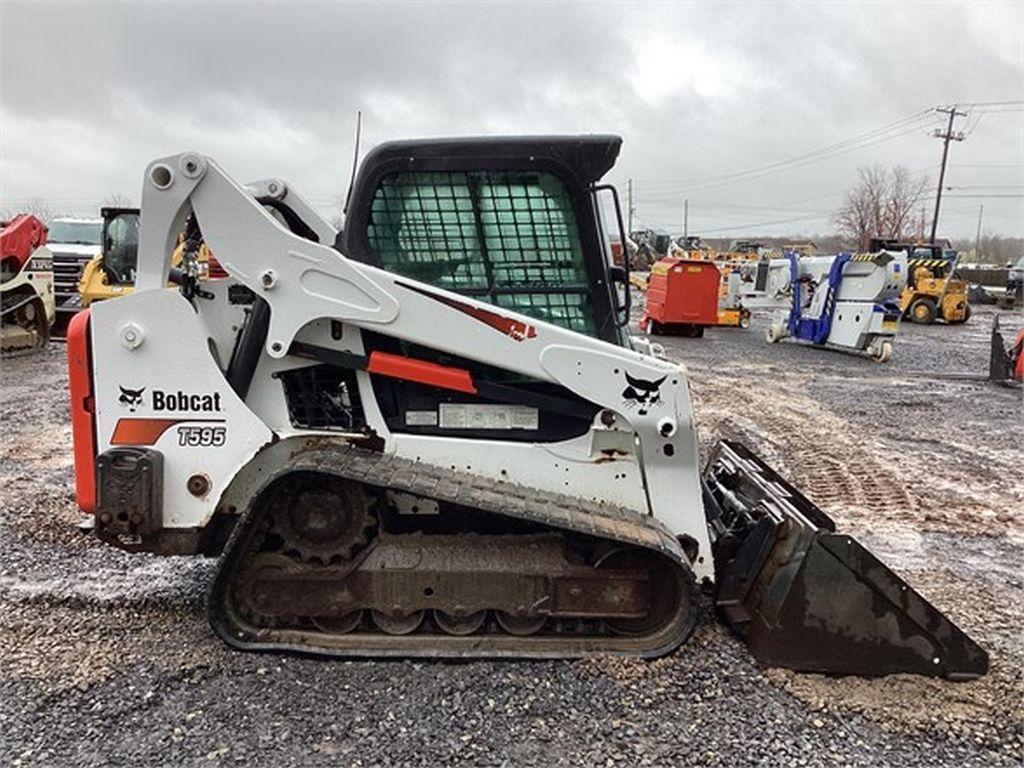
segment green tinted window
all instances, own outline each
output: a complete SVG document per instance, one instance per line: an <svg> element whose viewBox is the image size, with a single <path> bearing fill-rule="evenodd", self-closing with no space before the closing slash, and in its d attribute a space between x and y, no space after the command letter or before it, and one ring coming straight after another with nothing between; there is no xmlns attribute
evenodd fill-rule
<svg viewBox="0 0 1024 768"><path fill-rule="evenodd" d="M579 233L568 192L558 177L538 172L473 172L400 172L386 177L377 190L371 208L367 237L385 269L450 290L466 293L537 318L586 333L594 333L590 290L584 265Z"/></svg>

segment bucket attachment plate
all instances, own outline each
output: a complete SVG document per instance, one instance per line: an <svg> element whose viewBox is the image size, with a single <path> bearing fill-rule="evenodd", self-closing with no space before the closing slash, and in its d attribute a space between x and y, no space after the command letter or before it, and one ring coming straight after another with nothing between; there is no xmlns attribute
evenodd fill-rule
<svg viewBox="0 0 1024 768"><path fill-rule="evenodd" d="M724 440L716 446L704 474L705 505L713 541L718 589L715 603L729 626L746 641L755 657L763 664L810 672L874 676L896 673L912 673L965 681L983 675L988 669L988 654L940 612L853 538L836 533L833 521L742 444Z"/></svg>

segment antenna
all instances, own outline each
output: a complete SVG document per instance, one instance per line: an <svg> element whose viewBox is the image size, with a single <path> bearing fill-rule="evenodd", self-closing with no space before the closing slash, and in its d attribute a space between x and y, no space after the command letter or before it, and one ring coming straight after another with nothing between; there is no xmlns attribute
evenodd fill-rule
<svg viewBox="0 0 1024 768"><path fill-rule="evenodd" d="M347 214L348 209L358 165L361 133L361 110L357 111L356 131L354 149L353 161L350 179L343 209L343 214Z"/></svg>

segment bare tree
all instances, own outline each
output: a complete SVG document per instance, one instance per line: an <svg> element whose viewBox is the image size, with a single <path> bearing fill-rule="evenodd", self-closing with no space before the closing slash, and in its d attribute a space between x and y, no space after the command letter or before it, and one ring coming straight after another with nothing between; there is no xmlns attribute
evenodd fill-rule
<svg viewBox="0 0 1024 768"><path fill-rule="evenodd" d="M16 207L4 212L4 218L11 218L15 215L21 213L27 213L33 215L45 224L49 224L51 220L66 215L65 213L54 206L47 200L41 197L33 197L23 201Z"/></svg>
<svg viewBox="0 0 1024 768"><path fill-rule="evenodd" d="M858 168L858 182L848 193L844 204L834 216L833 221L845 236L856 243L859 248L867 250L871 237L902 239L912 234L919 223L914 221L913 213L915 208L930 190L930 179L926 177L915 180L909 170L901 166L887 169L878 164Z"/></svg>
<svg viewBox="0 0 1024 768"><path fill-rule="evenodd" d="M1024 251L1024 238L1000 235L987 231L981 235L980 240L976 242L974 237L954 240L953 245L956 249L964 254L965 261L1004 266L1015 263Z"/></svg>

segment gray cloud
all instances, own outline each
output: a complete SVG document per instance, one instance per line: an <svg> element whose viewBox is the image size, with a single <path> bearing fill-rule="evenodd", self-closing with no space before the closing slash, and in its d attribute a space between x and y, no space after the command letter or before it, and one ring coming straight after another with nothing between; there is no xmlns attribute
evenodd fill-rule
<svg viewBox="0 0 1024 768"><path fill-rule="evenodd" d="M67 209L87 209L114 192L137 198L142 168L153 157L188 148L210 153L239 178L283 175L326 210L344 190L351 158L355 111L362 108L367 145L398 137L479 133L616 132L626 138L613 181L636 180L638 218L644 223L681 228L682 198L690 197L693 229L746 234L821 232L861 163L898 163L925 174L937 166L941 144L927 135L937 122L923 118L908 134L824 161L735 183L694 189L695 181L765 165L842 141L937 104L1024 98L1024 19L1020 2L922 3L469 4L7 3L0 6L0 67L2 110L0 208L37 195ZM959 188L1024 186L1023 112L981 115L977 108L963 127L977 126L953 152L948 184ZM945 209L942 230L953 236L973 234L978 204L985 203L987 229L1020 236L1024 227L1021 197L953 198ZM800 220L749 229L745 225L784 219Z"/></svg>

